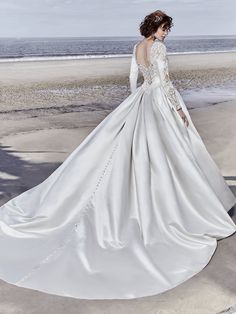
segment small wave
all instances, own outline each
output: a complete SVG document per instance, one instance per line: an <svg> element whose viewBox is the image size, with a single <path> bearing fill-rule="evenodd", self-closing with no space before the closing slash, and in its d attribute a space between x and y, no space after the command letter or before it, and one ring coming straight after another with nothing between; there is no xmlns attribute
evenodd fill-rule
<svg viewBox="0 0 236 314"><path fill-rule="evenodd" d="M60 56L48 56L28 57L19 57L3 58L5 57L0 58L0 63L17 62L22 62L43 61L53 61L74 60L79 60L96 59L117 58L121 58L130 57L133 55L131 54L109 54L105 55L90 55ZM205 50L207 51L198 51L172 52L168 52L168 55L179 55L198 54L202 54L215 53L213 54L222 53L229 53L236 52L236 50L227 50L211 51Z"/></svg>
<svg viewBox="0 0 236 314"><path fill-rule="evenodd" d="M99 58L100 59L107 58L111 58L128 57L132 55L126 54L118 54L116 55L90 55L66 56L51 56L43 57L45 56L33 57L7 58L0 58L0 62L4 63L5 62L21 62L40 61L56 61L71 60L75 60L80 59L78 60L89 59L95 59Z"/></svg>
<svg viewBox="0 0 236 314"><path fill-rule="evenodd" d="M209 50L203 51L195 51L179 52L171 52L167 54L170 55L177 55L181 54L179 55L185 54L183 55L190 54L206 54L211 53L215 54L220 53L229 53L236 52L236 49L231 49L233 50L223 50L213 51Z"/></svg>

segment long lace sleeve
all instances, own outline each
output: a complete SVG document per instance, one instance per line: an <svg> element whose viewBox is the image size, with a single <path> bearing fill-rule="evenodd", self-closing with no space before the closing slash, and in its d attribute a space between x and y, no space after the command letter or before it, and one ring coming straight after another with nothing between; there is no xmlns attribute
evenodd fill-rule
<svg viewBox="0 0 236 314"><path fill-rule="evenodd" d="M136 55L136 45L135 43L133 50L133 52L131 60L130 72L129 76L130 88L132 94L136 89L137 87L138 71L139 71L138 66L136 60L135 53Z"/></svg>
<svg viewBox="0 0 236 314"><path fill-rule="evenodd" d="M168 63L166 51L166 46L161 42L157 42L153 48L154 58L155 62L157 62L160 76L163 86L167 96L170 101L171 105L171 107L176 109L177 110L181 108L182 108L179 102L176 94L176 90L171 81L169 75Z"/></svg>

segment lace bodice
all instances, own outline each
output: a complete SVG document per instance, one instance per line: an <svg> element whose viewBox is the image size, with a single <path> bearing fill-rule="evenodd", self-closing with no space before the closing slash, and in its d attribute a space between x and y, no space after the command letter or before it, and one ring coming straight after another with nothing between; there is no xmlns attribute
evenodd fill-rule
<svg viewBox="0 0 236 314"><path fill-rule="evenodd" d="M137 86L137 81L139 70L142 74L145 83L150 85L153 82L154 78L158 77L171 104L175 109L181 108L176 92L176 90L171 81L169 75L167 54L166 51L166 47L164 43L157 39L153 43L150 50L150 65L147 67L141 64L138 64L136 58L136 48L137 44L134 45L131 63L129 79L130 83L130 89L132 93L136 90Z"/></svg>

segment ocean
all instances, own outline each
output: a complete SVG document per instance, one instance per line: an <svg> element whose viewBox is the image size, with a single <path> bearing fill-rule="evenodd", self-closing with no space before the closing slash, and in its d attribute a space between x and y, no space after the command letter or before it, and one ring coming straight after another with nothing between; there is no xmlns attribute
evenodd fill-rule
<svg viewBox="0 0 236 314"><path fill-rule="evenodd" d="M45 60L94 58L115 57L130 56L132 52L133 46L136 42L140 41L144 37L59 37L55 38L0 38L0 62ZM184 54L209 52L236 51L236 35L231 35L227 36L169 36L164 40L167 47L168 54Z"/></svg>

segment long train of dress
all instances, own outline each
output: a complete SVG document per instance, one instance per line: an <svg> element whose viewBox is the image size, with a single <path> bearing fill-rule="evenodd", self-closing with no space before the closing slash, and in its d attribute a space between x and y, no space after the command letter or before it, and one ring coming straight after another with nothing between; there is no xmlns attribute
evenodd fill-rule
<svg viewBox="0 0 236 314"><path fill-rule="evenodd" d="M217 166L209 154L194 125L180 94L175 90L175 95L189 121L189 127L185 126L164 88L159 73L154 70L151 82L146 79L142 85L133 89L131 94L97 126L51 175L41 183L8 201L0 209L0 278L15 285L57 295L89 299L126 299L158 294L175 287L195 275L208 264L217 246L217 240L230 236L236 231L236 226L227 212L236 202L236 198L228 187ZM137 76L133 63L130 77ZM153 47L153 65L158 58ZM136 62L133 55L132 62Z"/></svg>

